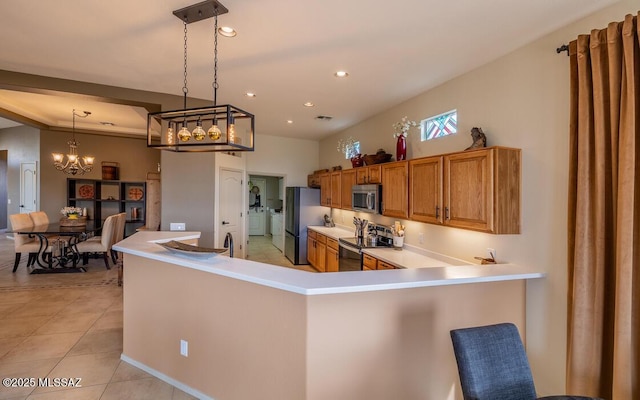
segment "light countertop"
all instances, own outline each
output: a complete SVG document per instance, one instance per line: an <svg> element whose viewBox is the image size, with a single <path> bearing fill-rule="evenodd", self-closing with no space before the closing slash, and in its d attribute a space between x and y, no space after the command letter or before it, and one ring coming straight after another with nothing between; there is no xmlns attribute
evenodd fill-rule
<svg viewBox="0 0 640 400"><path fill-rule="evenodd" d="M405 245L402 250L385 247L367 248L363 249L363 253L368 254L376 258L392 264L398 268L409 269L446 266L451 265L472 265L471 263L458 259L437 253L411 246ZM354 230L349 230L339 227L309 226L308 228L337 240L341 237L354 237Z"/></svg>
<svg viewBox="0 0 640 400"><path fill-rule="evenodd" d="M438 267L401 269L380 271L363 271L324 273L314 273L219 255L205 260L176 255L156 244L157 242L189 240L199 238L200 232L140 231L113 246L114 250L129 254L211 273L305 295L313 295L388 290L485 282L542 278L546 275L533 268L509 264L487 265L456 265L444 264ZM395 251L391 249L373 249L372 252L395 252L387 255L388 259L411 264L414 260L407 250ZM346 229L318 227L318 232L334 237L328 233L339 234ZM382 255L381 259L386 260Z"/></svg>

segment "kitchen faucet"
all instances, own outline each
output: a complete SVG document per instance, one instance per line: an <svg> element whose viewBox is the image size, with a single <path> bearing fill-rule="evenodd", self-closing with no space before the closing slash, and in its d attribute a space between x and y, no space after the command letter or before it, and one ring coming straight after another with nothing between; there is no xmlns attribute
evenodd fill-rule
<svg viewBox="0 0 640 400"><path fill-rule="evenodd" d="M232 258L233 258L233 248L234 250L233 242L233 238L231 233L229 232L227 232L224 242L224 248L228 248L229 250L229 257Z"/></svg>

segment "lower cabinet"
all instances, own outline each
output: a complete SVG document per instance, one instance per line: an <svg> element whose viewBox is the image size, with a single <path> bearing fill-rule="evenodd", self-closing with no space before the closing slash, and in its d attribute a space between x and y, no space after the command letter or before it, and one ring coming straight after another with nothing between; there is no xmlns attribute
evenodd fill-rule
<svg viewBox="0 0 640 400"><path fill-rule="evenodd" d="M309 264L320 272L339 272L339 246L338 241L309 229L307 239L308 250L307 251L307 260Z"/></svg>
<svg viewBox="0 0 640 400"><path fill-rule="evenodd" d="M395 269L399 269L395 266L387 262L378 259L374 257L367 254L363 254L363 270L380 270Z"/></svg>
<svg viewBox="0 0 640 400"><path fill-rule="evenodd" d="M326 242L327 238L323 235L316 232L312 230L308 229L307 244L307 260L311 266L322 272L326 272Z"/></svg>
<svg viewBox="0 0 640 400"><path fill-rule="evenodd" d="M339 245L337 240L327 237L326 250L325 264L326 268L326 272L339 272Z"/></svg>

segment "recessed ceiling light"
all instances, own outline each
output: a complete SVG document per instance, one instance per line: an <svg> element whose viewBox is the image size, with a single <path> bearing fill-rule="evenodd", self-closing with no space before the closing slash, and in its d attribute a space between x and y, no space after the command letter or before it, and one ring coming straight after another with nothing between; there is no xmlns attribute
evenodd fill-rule
<svg viewBox="0 0 640 400"><path fill-rule="evenodd" d="M256 97L256 94L252 92L247 92L246 91L245 96L252 98Z"/></svg>
<svg viewBox="0 0 640 400"><path fill-rule="evenodd" d="M288 125L289 124L293 124L293 120L287 120Z"/></svg>
<svg viewBox="0 0 640 400"><path fill-rule="evenodd" d="M311 102L307 102L303 104L305 105L303 106L308 107L312 107L315 105Z"/></svg>
<svg viewBox="0 0 640 400"><path fill-rule="evenodd" d="M237 33L233 28L224 26L226 27L222 27L218 28L218 32L223 36L228 37L234 37L238 34Z"/></svg>
<svg viewBox="0 0 640 400"><path fill-rule="evenodd" d="M339 78L343 78L348 76L349 74L345 71L336 71L334 75Z"/></svg>
<svg viewBox="0 0 640 400"><path fill-rule="evenodd" d="M322 120L329 121L334 117L323 115L320 115L316 116L317 121L318 120Z"/></svg>
<svg viewBox="0 0 640 400"><path fill-rule="evenodd" d="M115 126L115 124L111 122L106 121L102 121L99 123L105 126Z"/></svg>

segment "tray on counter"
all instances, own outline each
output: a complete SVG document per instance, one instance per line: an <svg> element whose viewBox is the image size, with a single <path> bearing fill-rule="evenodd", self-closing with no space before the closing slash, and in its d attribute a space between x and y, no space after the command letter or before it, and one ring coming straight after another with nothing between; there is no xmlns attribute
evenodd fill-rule
<svg viewBox="0 0 640 400"><path fill-rule="evenodd" d="M225 252L229 249L217 249L191 245L175 241L168 241L170 242L156 243L160 246L164 248L177 255L182 256L189 258L206 259L210 258Z"/></svg>

